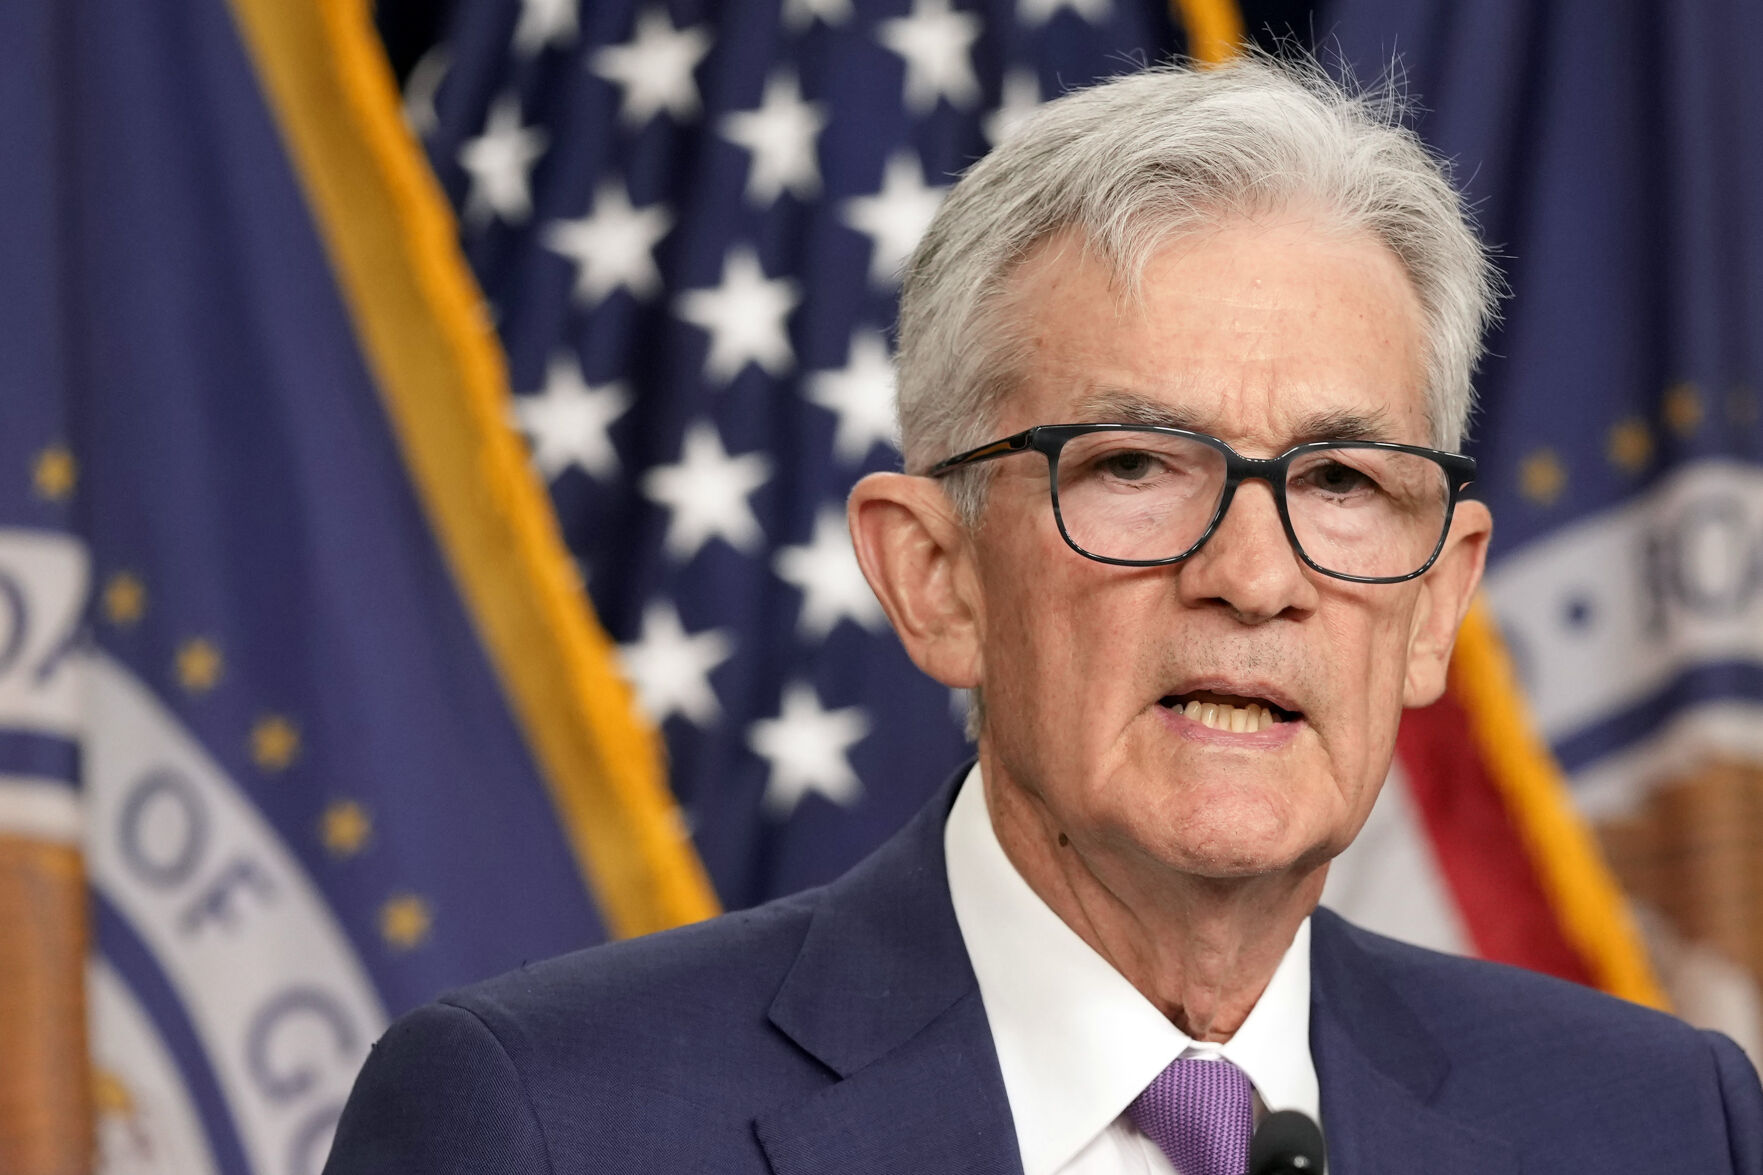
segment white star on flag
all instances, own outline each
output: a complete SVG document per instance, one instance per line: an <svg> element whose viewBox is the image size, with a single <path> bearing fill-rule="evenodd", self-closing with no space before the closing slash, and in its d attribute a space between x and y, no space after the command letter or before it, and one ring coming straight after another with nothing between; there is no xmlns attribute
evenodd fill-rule
<svg viewBox="0 0 1763 1175"><path fill-rule="evenodd" d="M577 267L574 295L579 303L593 307L622 285L640 300L661 291L661 276L653 255L654 246L670 231L674 219L661 204L634 209L620 184L612 180L600 186L589 214L578 219L554 221L545 227L542 240L546 247L569 258Z"/></svg>
<svg viewBox="0 0 1763 1175"><path fill-rule="evenodd" d="M885 630L885 617L856 560L844 511L836 506L826 506L817 513L812 537L807 545L782 548L772 562L777 576L801 590L803 597L797 628L805 639L816 642L830 633L840 620L847 619L876 633Z"/></svg>
<svg viewBox="0 0 1763 1175"><path fill-rule="evenodd" d="M548 483L573 463L598 481L608 482L618 474L618 458L609 436L608 427L631 406L631 393L621 384L589 385L584 377L579 360L572 351L562 350L549 361L545 386L540 394L515 397L514 409L519 426L531 439L532 460Z"/></svg>
<svg viewBox="0 0 1763 1175"><path fill-rule="evenodd" d="M897 447L894 405L894 371L887 344L878 332L860 328L853 336L845 368L814 373L806 382L808 399L837 416L833 450L840 461L855 465L863 461L877 442Z"/></svg>
<svg viewBox="0 0 1763 1175"><path fill-rule="evenodd" d="M853 198L845 201L841 216L848 225L868 235L873 241L870 269L870 281L888 290L898 284L901 269L929 225L945 195L946 189L925 184L921 165L910 147L895 150L886 161L882 186L874 196Z"/></svg>
<svg viewBox="0 0 1763 1175"><path fill-rule="evenodd" d="M490 108L483 134L467 141L459 148L458 162L469 174L471 183L463 214L470 223L482 224L493 215L513 225L526 221L532 210L529 179L531 166L544 152L549 138L539 126L523 127L519 97L510 92L497 98Z"/></svg>
<svg viewBox="0 0 1763 1175"><path fill-rule="evenodd" d="M637 692L645 713L659 726L672 714L679 714L700 727L708 727L720 718L720 707L709 680L710 673L727 660L733 650L733 641L727 630L709 630L687 635L674 604L658 599L645 607L639 639L620 648L621 665Z"/></svg>
<svg viewBox="0 0 1763 1175"><path fill-rule="evenodd" d="M853 12L850 0L784 0L782 16L784 25L790 30L799 32L805 30L817 18L829 26L845 23L851 19Z"/></svg>
<svg viewBox="0 0 1763 1175"><path fill-rule="evenodd" d="M682 563L694 557L711 538L722 538L737 550L750 553L764 537L747 497L771 478L771 461L759 451L730 457L715 429L705 422L693 423L684 436L679 462L650 469L642 479L643 494L671 511L665 542L666 553Z"/></svg>
<svg viewBox="0 0 1763 1175"><path fill-rule="evenodd" d="M702 26L676 30L663 8L650 8L639 14L632 40L622 45L604 47L593 54L588 64L593 72L623 88L621 118L628 127L641 128L664 109L680 122L696 117L702 108L693 72L712 46L712 35Z"/></svg>
<svg viewBox="0 0 1763 1175"><path fill-rule="evenodd" d="M752 248L738 245L726 257L720 286L711 289L688 291L680 295L677 305L679 317L709 333L711 340L705 368L707 378L725 384L732 381L750 361L757 364L770 375L781 376L789 371L795 362L786 327L787 318L801 300L800 287L792 278L767 279Z"/></svg>
<svg viewBox="0 0 1763 1175"><path fill-rule="evenodd" d="M568 48L578 35L577 0L522 0L522 11L512 42L517 54L524 57L531 57L545 47Z"/></svg>
<svg viewBox="0 0 1763 1175"><path fill-rule="evenodd" d="M974 107L981 99L980 87L971 62L971 47L980 34L983 22L979 14L953 11L948 0L914 0L911 15L880 22L877 32L878 40L905 60L904 103L910 112L921 115L931 112L940 97L947 97L955 107Z"/></svg>
<svg viewBox="0 0 1763 1175"><path fill-rule="evenodd" d="M1034 72L1028 69L1014 68L1006 73L1002 82L999 106L982 119L982 129L988 140L995 146L1003 142L1042 102L1040 84Z"/></svg>
<svg viewBox="0 0 1763 1175"><path fill-rule="evenodd" d="M785 188L802 200L818 194L821 182L816 157L816 138L829 121L826 104L804 101L794 72L782 68L768 77L759 109L731 113L722 120L722 135L751 153L746 195L749 202L762 208L771 205Z"/></svg>
<svg viewBox="0 0 1763 1175"><path fill-rule="evenodd" d="M1101 24L1108 19L1111 9L1111 0L1018 0L1017 9L1018 19L1028 26L1044 25L1060 8L1070 9L1091 24Z"/></svg>
<svg viewBox="0 0 1763 1175"><path fill-rule="evenodd" d="M800 682L791 682L784 688L780 716L753 722L747 739L752 750L770 763L770 776L762 802L765 812L779 820L791 814L804 796L813 791L842 806L849 806L859 800L863 788L848 759L849 750L867 735L872 724L859 707L826 711L812 687Z"/></svg>

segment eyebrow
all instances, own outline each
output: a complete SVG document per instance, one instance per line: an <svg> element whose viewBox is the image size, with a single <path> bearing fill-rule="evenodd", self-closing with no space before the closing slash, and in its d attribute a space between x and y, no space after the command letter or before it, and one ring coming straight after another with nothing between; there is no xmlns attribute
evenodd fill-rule
<svg viewBox="0 0 1763 1175"><path fill-rule="evenodd" d="M1210 433L1215 429L1215 423L1188 409L1160 401L1123 388L1102 388L1076 402L1077 419L1099 422L1140 424ZM1397 439L1386 412L1380 408L1366 412L1339 410L1322 411L1301 417L1287 440L1293 445L1319 441L1389 441Z"/></svg>
<svg viewBox="0 0 1763 1175"><path fill-rule="evenodd" d="M1322 440L1355 441L1392 441L1398 439L1388 422L1388 414L1380 408L1368 412L1336 411L1319 413L1301 418L1292 443L1298 444Z"/></svg>
<svg viewBox="0 0 1763 1175"><path fill-rule="evenodd" d="M1193 412L1122 388L1106 387L1080 398L1075 405L1076 419L1101 423L1127 423L1176 428L1192 431L1203 431L1201 418Z"/></svg>

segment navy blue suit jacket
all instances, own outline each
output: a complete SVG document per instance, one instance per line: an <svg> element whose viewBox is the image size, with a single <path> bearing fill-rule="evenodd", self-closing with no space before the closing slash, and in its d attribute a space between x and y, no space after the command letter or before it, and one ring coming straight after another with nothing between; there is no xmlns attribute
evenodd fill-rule
<svg viewBox="0 0 1763 1175"><path fill-rule="evenodd" d="M833 885L699 925L552 959L447 996L398 1020L374 1048L341 1119L326 1175L636 1172L867 1173L1021 1173L1013 1126L987 1021L946 889L942 831L953 789L874 855ZM1508 968L1431 953L1369 934L1320 909L1312 921L1312 1040L1332 1169L1342 1175L1443 1175L1763 1173L1763 1091L1751 1066L1730 1040L1582 988Z"/></svg>

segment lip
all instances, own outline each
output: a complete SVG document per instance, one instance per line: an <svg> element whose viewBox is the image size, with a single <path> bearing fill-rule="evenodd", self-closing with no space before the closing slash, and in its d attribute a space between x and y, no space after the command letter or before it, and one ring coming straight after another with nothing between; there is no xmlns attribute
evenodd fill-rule
<svg viewBox="0 0 1763 1175"><path fill-rule="evenodd" d="M1180 682L1160 694L1158 699L1201 692L1208 692L1270 702L1280 709L1302 715L1305 709L1278 686L1270 682L1255 680L1238 680L1219 678L1202 678Z"/></svg>

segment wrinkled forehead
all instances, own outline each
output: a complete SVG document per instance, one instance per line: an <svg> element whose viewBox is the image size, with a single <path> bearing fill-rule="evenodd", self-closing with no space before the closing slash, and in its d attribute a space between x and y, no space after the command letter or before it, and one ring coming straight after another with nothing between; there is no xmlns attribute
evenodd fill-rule
<svg viewBox="0 0 1763 1175"><path fill-rule="evenodd" d="M1296 213L1278 218L1228 221L1164 239L1142 259L1105 258L1070 229L1046 238L1011 275L1006 314L1019 347L1012 388L998 403L1001 431L1042 423L1106 420L1190 428L1259 447L1281 448L1314 439L1363 439L1429 443L1437 433L1427 413L1424 316L1409 275L1391 249L1366 233L1344 230Z"/></svg>

